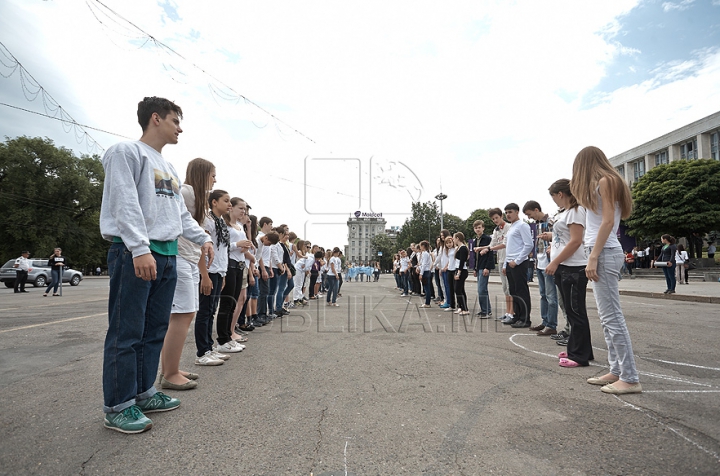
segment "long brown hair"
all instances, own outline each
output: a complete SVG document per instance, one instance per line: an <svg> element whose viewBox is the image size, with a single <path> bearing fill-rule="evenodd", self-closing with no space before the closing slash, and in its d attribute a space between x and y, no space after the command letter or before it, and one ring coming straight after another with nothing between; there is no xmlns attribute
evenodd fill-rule
<svg viewBox="0 0 720 476"><path fill-rule="evenodd" d="M257 249L258 243L256 238L258 233L258 221L256 215L248 215L250 221L249 226L245 224L245 231L248 238L253 244Z"/></svg>
<svg viewBox="0 0 720 476"><path fill-rule="evenodd" d="M191 186L194 192L194 202L195 210L192 216L199 224L202 224L209 211L209 206L207 200L209 192L208 184L210 177L215 170L215 166L210 161L200 158L195 158L189 162L186 171L186 176L185 183Z"/></svg>
<svg viewBox="0 0 720 476"><path fill-rule="evenodd" d="M569 179L559 179L550 186L548 190L551 195L562 193L567 196L570 201L570 208L577 208L578 204L577 200L572 193Z"/></svg>
<svg viewBox="0 0 720 476"><path fill-rule="evenodd" d="M628 218L632 212L632 200L630 190L624 180L599 148L590 146L583 149L577 154L573 166L573 174L570 186L572 194L580 205L594 212L598 211L598 198L597 189L602 178L607 179L613 203L605 205L614 207L614 203L619 203L622 219Z"/></svg>

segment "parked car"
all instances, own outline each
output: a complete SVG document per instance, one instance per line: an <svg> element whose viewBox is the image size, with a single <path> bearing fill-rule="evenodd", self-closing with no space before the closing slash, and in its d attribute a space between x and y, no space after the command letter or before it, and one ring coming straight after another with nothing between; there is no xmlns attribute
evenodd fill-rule
<svg viewBox="0 0 720 476"><path fill-rule="evenodd" d="M42 287L46 286L52 282L51 274L51 270L47 259L33 259L30 266L31 270L28 275L28 283L32 284L36 287ZM11 259L0 268L0 279L8 289L14 287L16 276L16 269L13 267L15 263L15 259ZM77 286L83 278L82 272L68 268L64 268L62 279L63 283L70 283L71 286Z"/></svg>

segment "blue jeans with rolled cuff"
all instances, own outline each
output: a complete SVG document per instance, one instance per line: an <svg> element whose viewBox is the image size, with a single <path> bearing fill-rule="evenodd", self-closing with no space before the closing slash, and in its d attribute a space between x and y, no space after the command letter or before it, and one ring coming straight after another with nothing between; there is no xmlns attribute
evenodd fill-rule
<svg viewBox="0 0 720 476"><path fill-rule="evenodd" d="M115 243L110 246L107 259L110 284L108 304L108 319L109 323L104 345L103 378L104 412L120 412L142 400L152 397L157 391L154 386L157 375L160 355L169 321L177 277L175 256L166 256L152 253L157 269L156 280L146 281L136 277L132 254L123 243Z"/></svg>

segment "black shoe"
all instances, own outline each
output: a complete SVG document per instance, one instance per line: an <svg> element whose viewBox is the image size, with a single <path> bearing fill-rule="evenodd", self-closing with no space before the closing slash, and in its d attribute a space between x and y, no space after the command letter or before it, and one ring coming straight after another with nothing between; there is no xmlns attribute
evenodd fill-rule
<svg viewBox="0 0 720 476"><path fill-rule="evenodd" d="M19 291L23 293L28 293L28 291L24 290Z"/></svg>
<svg viewBox="0 0 720 476"><path fill-rule="evenodd" d="M566 338L567 339L558 340L557 339L556 344L562 346L567 346L568 344L568 339Z"/></svg>
<svg viewBox="0 0 720 476"><path fill-rule="evenodd" d="M247 325L237 326L238 329L242 331L249 332L253 331L254 330L254 326L251 324L249 325Z"/></svg>
<svg viewBox="0 0 720 476"><path fill-rule="evenodd" d="M527 320L518 320L514 323L510 324L512 328L527 328L531 327L531 323L529 319Z"/></svg>
<svg viewBox="0 0 720 476"><path fill-rule="evenodd" d="M550 336L551 339L556 340L561 340L566 339L569 337L569 333L568 335L564 330L557 334L553 335Z"/></svg>

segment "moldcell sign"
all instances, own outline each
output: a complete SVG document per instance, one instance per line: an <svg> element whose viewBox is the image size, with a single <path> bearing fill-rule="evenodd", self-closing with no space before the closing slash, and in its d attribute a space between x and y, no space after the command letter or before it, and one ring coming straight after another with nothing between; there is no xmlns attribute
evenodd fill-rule
<svg viewBox="0 0 720 476"><path fill-rule="evenodd" d="M358 211L354 211L354 216L357 218L363 217L372 218L382 218L382 213L370 213Z"/></svg>

